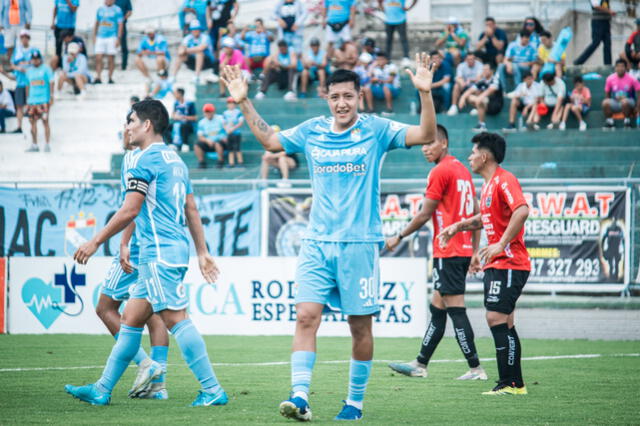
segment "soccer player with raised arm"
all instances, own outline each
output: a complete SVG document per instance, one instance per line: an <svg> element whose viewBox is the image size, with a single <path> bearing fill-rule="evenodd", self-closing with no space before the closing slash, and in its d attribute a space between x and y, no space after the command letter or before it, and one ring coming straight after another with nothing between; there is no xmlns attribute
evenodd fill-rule
<svg viewBox="0 0 640 426"><path fill-rule="evenodd" d="M434 291L430 306L431 317L417 358L409 363L392 363L388 365L392 370L411 377L427 377L427 365L444 334L448 314L453 323L454 333L461 350L470 368L468 372L457 379L462 380L487 380L487 376L480 364L474 341L473 330L467 316L464 300L465 280L468 271L475 272L479 271L479 258L477 254L481 231L459 233L446 247L440 247L437 242L437 236L442 229L461 220L469 218L478 212L478 207L471 175L464 165L448 152L448 133L445 127L438 123L436 140L422 146L422 151L427 161L437 163L428 175L426 191L421 210L404 229L395 236L386 240L386 247L392 251L400 244L401 240L421 228L431 218L434 232L433 245L434 249L433 268Z"/></svg>
<svg viewBox="0 0 640 426"><path fill-rule="evenodd" d="M529 209L518 180L509 172L499 166L505 157L506 147L505 141L499 134L483 132L472 138L473 147L469 160L472 171L483 176L484 182L481 192L480 213L451 225L442 230L438 237L441 246L446 246L458 232L471 231L484 228L489 245L479 250L480 259L483 264L484 276L484 303L487 311L486 318L494 339L499 376L499 381L493 389L482 394L489 395L500 395L504 394L521 395L527 394L521 371L521 345L514 323L515 306L528 278L530 270L530 259L524 243L524 225L529 213Z"/></svg>
<svg viewBox="0 0 640 426"><path fill-rule="evenodd" d="M240 107L253 133L267 151L276 152L284 150L287 154L304 153L307 160L312 183L313 201L308 228L300 251L296 275L296 325L291 358L292 392L289 399L281 403L279 409L283 416L303 421L311 420L312 416L308 401L311 376L316 357L316 338L324 306L339 309L347 316L352 338L352 358L350 364L348 396L336 420L356 420L362 417L363 398L371 370L373 353L372 316L378 312L379 273L378 256L383 241L380 212L380 171L383 158L389 150L427 143L435 138L435 113L431 97L432 67L426 54L416 57L417 69L415 74L407 71L420 94L422 109L419 126L411 126L375 116L358 113L358 105L362 97L357 73L346 70L336 70L327 81L327 102L332 116L312 118L291 129L276 133L258 114L247 96L247 83L237 67L224 67L223 79L231 95Z"/></svg>
<svg viewBox="0 0 640 426"><path fill-rule="evenodd" d="M144 100L133 105L127 128L132 144L140 149L127 171L126 179L127 191L123 204L103 229L75 252L74 260L85 265L88 260L106 240L124 229L134 220L140 248L138 271L140 277L123 312L119 335L102 375L96 383L83 386L66 385L65 390L76 398L94 405L106 405L110 402L112 390L139 349L143 327L155 311L175 338L185 361L203 388L191 406L225 405L228 400L213 371L203 339L187 315L188 298L182 282L188 267L189 245L184 227L188 226L196 248L200 270L206 281L212 284L217 278L219 271L206 246L202 224L195 202L187 168L179 156L162 141L162 135L169 125L168 112L159 100ZM160 364L153 360L145 380L137 382L132 392L138 392L165 372Z"/></svg>

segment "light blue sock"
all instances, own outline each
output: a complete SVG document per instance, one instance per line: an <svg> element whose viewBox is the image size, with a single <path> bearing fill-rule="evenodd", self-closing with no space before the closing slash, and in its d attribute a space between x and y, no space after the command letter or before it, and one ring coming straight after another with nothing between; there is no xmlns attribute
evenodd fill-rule
<svg viewBox="0 0 640 426"><path fill-rule="evenodd" d="M162 366L164 371L166 371L167 360L168 356L168 346L151 346L151 359L157 362ZM151 382L155 383L161 383L165 382L165 374L163 374Z"/></svg>
<svg viewBox="0 0 640 426"><path fill-rule="evenodd" d="M171 331L182 353L184 359L194 375L201 384L204 391L212 393L216 393L223 389L218 382L210 362L204 341L190 319L185 319L174 326Z"/></svg>
<svg viewBox="0 0 640 426"><path fill-rule="evenodd" d="M101 378L95 384L101 392L106 392L111 393L116 384L139 349L142 336L143 328L131 327L122 324L116 343L113 348L109 357Z"/></svg>
<svg viewBox="0 0 640 426"><path fill-rule="evenodd" d="M372 361L362 361L351 359L349 377L350 375L349 389L348 391L347 404L355 406L357 408L362 409L363 401L372 365Z"/></svg>
<svg viewBox="0 0 640 426"><path fill-rule="evenodd" d="M142 346L141 345L138 351L132 360L137 364L135 365L139 365L144 359L149 358L147 354L144 350ZM117 341L120 333L116 333L114 336L115 340Z"/></svg>
<svg viewBox="0 0 640 426"><path fill-rule="evenodd" d="M292 391L294 396L299 396L295 393L302 392L308 397L312 373L316 358L316 353L308 351L294 351L291 355L291 373Z"/></svg>

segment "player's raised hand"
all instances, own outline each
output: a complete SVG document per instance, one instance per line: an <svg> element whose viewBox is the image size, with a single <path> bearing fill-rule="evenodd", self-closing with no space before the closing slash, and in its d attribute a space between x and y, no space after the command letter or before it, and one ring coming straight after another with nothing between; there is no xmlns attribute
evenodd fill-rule
<svg viewBox="0 0 640 426"><path fill-rule="evenodd" d="M236 103L239 103L246 99L248 95L248 83L243 75L239 66L235 65L233 66L227 65L223 67L221 74L221 79L228 89L230 95Z"/></svg>
<svg viewBox="0 0 640 426"><path fill-rule="evenodd" d="M219 271L218 267L213 258L210 254L206 253L206 254L198 256L198 260L200 269L203 276L208 283L214 283L217 279L219 275Z"/></svg>
<svg viewBox="0 0 640 426"><path fill-rule="evenodd" d="M98 248L98 244L91 240L83 244L82 244L74 254L74 260L80 264L86 264L89 258L96 252Z"/></svg>
<svg viewBox="0 0 640 426"><path fill-rule="evenodd" d="M482 262L486 264L490 262L493 258L503 252L505 247L500 243L496 243L488 246L484 247L479 250L479 255Z"/></svg>
<svg viewBox="0 0 640 426"><path fill-rule="evenodd" d="M458 232L457 225L458 224L452 224L443 229L438 235L437 237L439 245L441 248L445 248L453 236Z"/></svg>
<svg viewBox="0 0 640 426"><path fill-rule="evenodd" d="M416 68L415 75L410 69L406 69L407 74L409 75L415 88L421 92L429 93L431 90L434 68L434 63L430 61L430 56L423 52L421 53L416 53Z"/></svg>

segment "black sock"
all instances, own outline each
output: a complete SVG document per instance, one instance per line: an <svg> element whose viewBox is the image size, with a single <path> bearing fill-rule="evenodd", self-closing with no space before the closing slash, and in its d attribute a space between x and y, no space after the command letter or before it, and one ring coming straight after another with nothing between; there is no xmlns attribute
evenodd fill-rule
<svg viewBox="0 0 640 426"><path fill-rule="evenodd" d="M509 365L509 340L510 334L508 326L505 322L501 324L497 325L490 328L493 336L496 349L496 357L499 375L499 383L510 384L512 373L512 369Z"/></svg>
<svg viewBox="0 0 640 426"><path fill-rule="evenodd" d="M514 338L515 342L515 367L514 378L517 386L520 387L524 386L524 381L522 376L521 361L522 349L520 340L514 325L510 330L510 335Z"/></svg>
<svg viewBox="0 0 640 426"><path fill-rule="evenodd" d="M461 350L467 361L470 368L477 368L480 364L474 341L474 333L466 313L466 307L450 307L446 309L448 314L451 317L453 324L455 336Z"/></svg>
<svg viewBox="0 0 640 426"><path fill-rule="evenodd" d="M423 364L427 365L437 346L443 337L445 330L447 314L446 315L446 310L440 309L430 304L431 319L424 336L421 348L420 353L417 357L417 361Z"/></svg>

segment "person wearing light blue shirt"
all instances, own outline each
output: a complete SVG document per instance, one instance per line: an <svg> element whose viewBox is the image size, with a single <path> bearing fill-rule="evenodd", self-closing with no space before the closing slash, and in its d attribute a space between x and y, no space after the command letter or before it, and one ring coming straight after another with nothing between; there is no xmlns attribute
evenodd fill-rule
<svg viewBox="0 0 640 426"><path fill-rule="evenodd" d="M168 72L162 68L157 74L159 78L149 83L147 83L146 88L146 96L149 97L160 100L167 96L168 94L173 93L173 81L168 78Z"/></svg>
<svg viewBox="0 0 640 426"><path fill-rule="evenodd" d="M56 56L59 58L62 57L63 31L66 30L71 32L75 32L77 10L81 0L54 0L53 21L52 26L54 30Z"/></svg>
<svg viewBox="0 0 640 426"><path fill-rule="evenodd" d="M227 100L227 109L222 114L225 127L225 132L227 133L228 149L229 153L228 158L229 167L234 167L236 163L241 167L244 163L243 154L240 149L241 139L241 133L239 129L244 125L244 118L241 111L237 107L232 97L228 97Z"/></svg>
<svg viewBox="0 0 640 426"><path fill-rule="evenodd" d="M22 123L24 115L24 107L27 103L27 98L26 93L28 82L25 73L30 64L32 53L38 49L30 47L30 34L28 30L21 30L20 43L16 45L11 60L11 65L16 81L16 85L14 94L16 110L17 128L13 133L22 133Z"/></svg>
<svg viewBox="0 0 640 426"><path fill-rule="evenodd" d="M209 0L184 0L184 1L178 15L180 27L185 35L193 29L190 25L192 21L198 22L199 29L202 31L206 31L207 16L206 16Z"/></svg>
<svg viewBox="0 0 640 426"><path fill-rule="evenodd" d="M405 7L405 0L378 0L379 7L384 11L385 16L386 48L386 53L391 59L393 42L393 33L397 30L399 35L403 51L404 64L408 66L409 58L409 45L407 35L406 12L415 6L418 0L412 0L411 6Z"/></svg>
<svg viewBox="0 0 640 426"><path fill-rule="evenodd" d="M306 8L301 0L279 0L275 7L273 16L278 24L278 40L284 39L297 54L301 54L304 28L304 24L307 16Z"/></svg>
<svg viewBox="0 0 640 426"><path fill-rule="evenodd" d="M115 59L122 35L123 31L123 24L124 16L122 10L114 4L116 0L105 0L105 4L99 7L96 14L96 21L93 33L96 58L96 75L95 84L101 84L101 75L103 67L103 56L106 55L108 60L108 80L109 84L113 84L112 78L115 65Z"/></svg>
<svg viewBox="0 0 640 426"><path fill-rule="evenodd" d="M263 21L261 18L257 18L252 26L250 25L244 28L241 34L241 38L245 44L245 53L249 60L249 66L251 71L258 69L264 69L266 59L270 54L270 45L274 38L272 34L265 30Z"/></svg>
<svg viewBox="0 0 640 426"><path fill-rule="evenodd" d="M410 72L411 80L420 93L421 107L420 125L412 126L371 115L357 113L362 94L357 73L349 70L337 69L327 80L327 102L332 116L312 118L293 128L276 133L260 116L247 96L248 86L236 68L226 67L222 71L231 95L239 105L255 137L268 152L302 153L306 159L312 187L313 202L309 222L298 258L296 277L296 328L291 359L292 391L289 398L280 404L279 411L285 417L306 421L313 419L309 403L309 389L316 356L316 336L324 308L338 309L347 316L352 336L352 358L350 366L349 394L336 420L356 420L361 419L364 393L371 369L373 353L372 316L380 311L379 298L379 251L384 241L380 213L380 172L383 160L388 151L428 143L435 139L436 121L431 94L432 68L427 55L422 53L416 73Z"/></svg>
<svg viewBox="0 0 640 426"><path fill-rule="evenodd" d="M189 241L184 230L187 226L193 239L201 273L209 284L217 279L219 271L206 246L202 224L195 201L187 167L177 153L163 143L162 135L169 125L168 112L159 100L146 100L133 104L126 129L133 146L140 148L140 152L126 171L126 194L122 205L105 226L91 240L79 247L74 256L74 260L84 265L104 242L127 227L135 220L135 230L140 248L138 267L139 279L125 307L117 341L112 350L102 374L97 382L83 386L65 385L65 391L76 398L93 405L108 405L111 401L111 393L129 364L139 351L144 325L155 312L159 314L168 330L172 333L187 365L202 387L192 405L204 407L227 404L228 398L213 370L204 341L187 314L189 298L183 281L189 264ZM151 361L128 394L132 397L139 396L153 380L163 376L166 367L157 361Z"/></svg>
<svg viewBox="0 0 640 426"><path fill-rule="evenodd" d="M147 79L151 79L145 59L155 60L157 70L167 70L169 66L170 55L166 39L161 34L157 34L155 29L153 27L149 27L145 32L146 36L142 39L136 52L137 56L135 61L136 66Z"/></svg>
<svg viewBox="0 0 640 426"><path fill-rule="evenodd" d="M225 128L225 124L222 115L215 114L216 109L213 104L208 103L203 106L203 112L205 117L200 120L197 125L197 142L194 148L195 154L198 160L198 167L204 169L206 166L205 153L210 152L216 152L217 156L217 167L221 169L224 164L224 152L227 147L227 134Z"/></svg>
<svg viewBox="0 0 640 426"><path fill-rule="evenodd" d="M500 78L500 83L503 90L507 91L507 75L512 75L516 87L522 80L523 72L530 71L537 58L537 51L529 42L529 32L523 30L517 39L508 45L503 63L498 66L498 71Z"/></svg>
<svg viewBox="0 0 640 426"><path fill-rule="evenodd" d="M333 44L339 41L344 42L351 41L351 26L354 25L356 10L356 0L324 0L323 4L322 21L323 28L326 28L325 40L329 45L331 50Z"/></svg>
<svg viewBox="0 0 640 426"><path fill-rule="evenodd" d="M58 92L62 89L64 83L66 82L72 85L74 90L74 94L80 96L80 99L84 98L84 92L85 86L90 80L90 76L86 56L80 53L80 47L75 43L70 43L68 47L68 53L63 58L63 71L58 80Z"/></svg>
<svg viewBox="0 0 640 426"><path fill-rule="evenodd" d="M307 88L310 81L318 81L318 95L320 96L325 93L325 84L327 75L329 72L329 66L326 53L320 46L320 41L317 37L310 40L309 49L301 60L298 61L298 71L301 72L301 87L299 95L301 97L307 97Z"/></svg>
<svg viewBox="0 0 640 426"><path fill-rule="evenodd" d="M182 64L186 63L187 67L195 72L194 82L198 84L200 80L200 74L203 69L212 68L215 60L210 43L210 37L200 30L200 23L197 21L191 21L190 25L191 31L183 40L178 52L174 67L173 76L176 76Z"/></svg>
<svg viewBox="0 0 640 426"><path fill-rule="evenodd" d="M32 143L31 147L26 150L28 152L35 152L39 151L37 139L37 124L38 120L42 120L45 132L45 152L50 152L50 141L49 110L53 103L54 81L54 74L50 67L44 64L40 51L36 49L32 51L31 58L31 66L27 68L25 74L27 82L27 109L31 125Z"/></svg>

